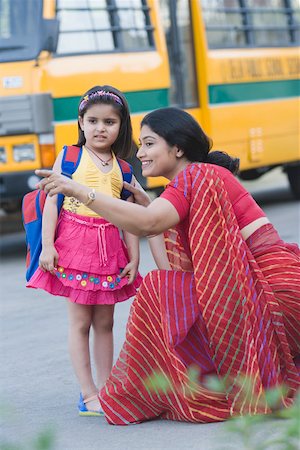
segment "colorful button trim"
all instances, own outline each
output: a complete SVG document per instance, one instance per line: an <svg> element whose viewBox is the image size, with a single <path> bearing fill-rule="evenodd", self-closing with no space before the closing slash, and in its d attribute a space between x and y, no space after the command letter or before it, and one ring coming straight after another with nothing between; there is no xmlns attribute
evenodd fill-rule
<svg viewBox="0 0 300 450"><path fill-rule="evenodd" d="M66 278L71 281L80 282L81 287L86 287L90 283L97 285L101 283L102 287L109 289L113 289L123 280L118 276L114 276L110 275L104 276L101 281L101 277L96 277L85 272L75 274L69 273L67 268L65 273L65 268L60 265L57 269L56 274L57 278L61 278L65 279ZM120 269L120 273L121 273L123 269Z"/></svg>

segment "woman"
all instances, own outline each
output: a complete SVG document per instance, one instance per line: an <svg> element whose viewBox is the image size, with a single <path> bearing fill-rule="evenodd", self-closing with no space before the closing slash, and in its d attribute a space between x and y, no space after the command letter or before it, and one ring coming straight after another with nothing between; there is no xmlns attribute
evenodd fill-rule
<svg viewBox="0 0 300 450"><path fill-rule="evenodd" d="M171 181L161 197L151 202L139 189L130 188L141 205L132 204L98 194L89 206L101 216L123 229L140 236L153 236L155 257L160 270L150 272L145 278L132 305L124 346L108 380L99 395L108 423L122 425L155 418L196 422L210 422L224 420L232 415L270 412L265 397L266 389L285 384L280 406L291 406L300 381L295 359L300 352L300 259L298 246L283 243L263 212L232 174L237 168L237 161L220 152L210 152L211 142L194 119L187 113L175 108L166 108L149 113L142 121L138 157L141 161L144 176L164 176ZM46 177L39 186L52 195L60 192L84 202L91 198L89 190L71 180L48 171L37 171L38 175ZM207 385L212 374L222 380L222 389L217 392ZM164 231L166 247L157 247L158 235Z"/></svg>

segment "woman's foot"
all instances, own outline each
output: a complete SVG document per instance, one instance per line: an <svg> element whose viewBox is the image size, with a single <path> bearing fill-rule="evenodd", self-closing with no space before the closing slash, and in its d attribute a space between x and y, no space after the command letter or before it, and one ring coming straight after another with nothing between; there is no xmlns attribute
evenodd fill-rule
<svg viewBox="0 0 300 450"><path fill-rule="evenodd" d="M83 397L81 393L80 392L80 396L78 405L79 415L84 416L101 416L105 415L101 407L97 394L96 394L85 399Z"/></svg>

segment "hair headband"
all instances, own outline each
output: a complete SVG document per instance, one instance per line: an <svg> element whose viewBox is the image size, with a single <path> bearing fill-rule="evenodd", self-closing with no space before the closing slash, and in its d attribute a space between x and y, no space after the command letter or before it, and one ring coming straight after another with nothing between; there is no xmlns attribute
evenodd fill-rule
<svg viewBox="0 0 300 450"><path fill-rule="evenodd" d="M108 97L115 101L117 103L123 106L123 104L121 98L117 95L108 91L100 90L84 96L83 100L80 102L79 107L79 111L83 111L81 110L86 106L89 101L90 100L96 97Z"/></svg>

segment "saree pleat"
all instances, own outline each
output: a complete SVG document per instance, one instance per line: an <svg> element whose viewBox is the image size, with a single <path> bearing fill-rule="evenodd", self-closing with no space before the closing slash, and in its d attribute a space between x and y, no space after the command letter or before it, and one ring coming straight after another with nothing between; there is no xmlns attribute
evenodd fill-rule
<svg viewBox="0 0 300 450"><path fill-rule="evenodd" d="M189 166L184 175L190 203L189 229L188 236L192 260L186 255L177 230L170 230L166 238L166 247L172 270L168 271L159 270L151 272L146 276L132 305L126 333L126 339L118 359L106 384L99 395L108 423L123 425L156 418L204 423L224 420L231 415L265 413L270 412L265 397L267 389L283 384L289 388L282 394L281 405L286 407L291 405L300 382L299 375L291 353L281 306L252 252L241 236L235 216L223 183L215 174L212 166L204 164ZM222 380L222 392L212 390L207 383L211 374ZM299 295L291 299L292 308L299 313Z"/></svg>

